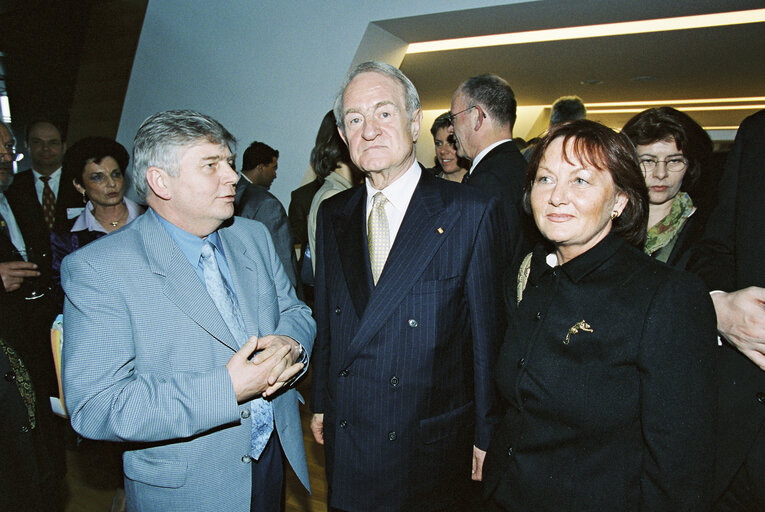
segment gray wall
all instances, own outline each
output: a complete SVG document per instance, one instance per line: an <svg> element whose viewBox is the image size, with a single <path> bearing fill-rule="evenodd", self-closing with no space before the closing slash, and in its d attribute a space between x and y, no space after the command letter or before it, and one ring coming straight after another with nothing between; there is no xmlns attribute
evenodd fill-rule
<svg viewBox="0 0 765 512"><path fill-rule="evenodd" d="M179 108L192 108L211 115L221 122L239 139L239 155L252 140L261 140L280 151L278 178L270 189L287 207L290 191L301 185L318 127L323 116L330 108L337 89L355 59L382 58L395 65L399 64L405 44L375 26L367 27L373 21L511 3L507 2L472 0L303 1L299 0L150 0L147 10L126 97L117 139L129 149L138 126L148 116L158 111Z"/></svg>

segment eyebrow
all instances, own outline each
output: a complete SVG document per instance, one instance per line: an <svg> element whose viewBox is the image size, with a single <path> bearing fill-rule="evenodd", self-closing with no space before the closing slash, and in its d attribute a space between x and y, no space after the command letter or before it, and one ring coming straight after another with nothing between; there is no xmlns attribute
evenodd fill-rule
<svg viewBox="0 0 765 512"><path fill-rule="evenodd" d="M385 100L376 103L373 108L374 111L386 105L391 105L398 109L398 108L394 102L390 100ZM354 108L350 108L344 111L344 116L345 116L351 113L361 113L360 109Z"/></svg>
<svg viewBox="0 0 765 512"><path fill-rule="evenodd" d="M666 155L667 157L678 156L684 156L682 151L678 151L680 152L672 153ZM639 157L640 156L649 156L656 157L659 156L653 153L640 153Z"/></svg>

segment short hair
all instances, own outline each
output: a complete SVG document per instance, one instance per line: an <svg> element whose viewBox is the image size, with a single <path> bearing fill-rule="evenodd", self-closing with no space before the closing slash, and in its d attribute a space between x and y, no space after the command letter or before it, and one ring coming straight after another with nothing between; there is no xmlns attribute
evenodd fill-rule
<svg viewBox="0 0 765 512"><path fill-rule="evenodd" d="M421 108L420 98L416 89L412 82L397 68L386 63L375 61L368 61L358 65L347 75L340 88L335 98L333 110L337 126L345 132L343 120L344 116L344 111L343 98L345 91L352 80L360 74L370 72L378 73L391 78L398 82L402 86L405 96L405 103L407 115L410 121L414 118L415 112Z"/></svg>
<svg viewBox="0 0 765 512"><path fill-rule="evenodd" d="M644 110L632 117L624 126L622 131L632 142L635 146L651 144L658 141L666 141L673 140L679 149L688 160L688 167L681 186L681 190L688 190L696 183L700 176L702 167L707 165L712 155L713 145L711 139L704 129L688 115L671 107L666 106Z"/></svg>
<svg viewBox="0 0 765 512"><path fill-rule="evenodd" d="M618 133L599 123L583 119L553 126L535 147L526 174L523 202L524 210L531 214L530 194L535 182L537 170L546 150L554 140L563 137L564 159L570 162L571 155L565 153L568 142L573 139L573 156L601 171L609 172L617 189L628 197L628 202L621 215L613 220L612 231L634 246L642 249L646 239L649 203L648 192L635 149L631 142L625 135Z"/></svg>
<svg viewBox="0 0 765 512"><path fill-rule="evenodd" d="M114 158L124 176L129 162L129 155L126 149L119 143L111 139L103 137L89 137L80 140L70 147L65 153L62 164L62 175L68 182L71 178L77 183L82 185L83 181L82 179L86 165L90 162L100 163L106 157L110 157Z"/></svg>
<svg viewBox="0 0 765 512"><path fill-rule="evenodd" d="M139 128L133 143L133 158L134 162L132 174L134 188L139 198L145 200L148 187L146 179L146 171L153 166L161 168L171 176L177 176L180 166L181 150L188 146L201 141L225 145L234 153L236 138L215 119L193 110L170 110L157 113L147 118Z"/></svg>
<svg viewBox="0 0 765 512"><path fill-rule="evenodd" d="M490 113L493 119L503 126L508 125L512 131L516 118L517 102L513 91L508 82L495 74L483 74L466 79L457 90L469 99L470 107L479 104Z"/></svg>
<svg viewBox="0 0 765 512"><path fill-rule="evenodd" d="M585 118L587 113L586 107L581 99L577 96L562 96L555 101L551 108L551 115L549 125L552 126L563 122L576 120Z"/></svg>
<svg viewBox="0 0 765 512"><path fill-rule="evenodd" d="M316 138L315 145L312 150L310 156L310 163L320 182L321 182L335 170L341 162L347 165L353 170L357 169L352 162L349 151L347 146L338 133L334 112L330 111L323 118L318 132Z"/></svg>
<svg viewBox="0 0 765 512"><path fill-rule="evenodd" d="M279 158L279 152L264 143L257 141L253 141L250 145L243 153L242 171L248 171L261 164L266 165L270 164L274 158Z"/></svg>
<svg viewBox="0 0 765 512"><path fill-rule="evenodd" d="M32 130L35 126L39 124L46 123L52 125L59 133L62 142L66 142L66 133L61 127L60 123L55 122L49 117L40 116L36 117L26 125L25 130L25 143L29 145L30 138L30 134Z"/></svg>

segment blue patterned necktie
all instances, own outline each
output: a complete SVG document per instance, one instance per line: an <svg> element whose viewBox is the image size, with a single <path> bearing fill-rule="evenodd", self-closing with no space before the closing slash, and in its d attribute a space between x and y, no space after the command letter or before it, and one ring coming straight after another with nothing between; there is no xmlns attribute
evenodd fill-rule
<svg viewBox="0 0 765 512"><path fill-rule="evenodd" d="M209 294L232 334L240 347L246 342L247 338L242 315L235 295L233 291L224 280L217 263L214 253L214 247L209 241L205 241L202 247L201 256L205 285ZM251 437L251 456L257 460L260 456L267 443L274 428L273 409L272 404L262 398L258 398L251 401L252 432Z"/></svg>

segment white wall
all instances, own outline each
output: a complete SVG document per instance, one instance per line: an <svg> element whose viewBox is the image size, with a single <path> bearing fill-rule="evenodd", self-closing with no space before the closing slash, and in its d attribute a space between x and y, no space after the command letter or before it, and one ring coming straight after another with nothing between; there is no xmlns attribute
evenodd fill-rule
<svg viewBox="0 0 765 512"><path fill-rule="evenodd" d="M239 140L240 154L252 140L261 140L280 151L278 178L270 189L287 207L290 191L301 184L321 118L330 109L336 91L355 58L361 59L378 58L389 61L402 57L400 49L375 26L367 30L371 21L512 3L507 1L465 0L388 0L384 2L370 0L303 1L293 0L150 0L137 50L118 133L118 140L130 149L138 127L145 118L158 111L177 108L192 108L211 115L225 125ZM429 136L429 123L422 134ZM422 162L432 164L432 156ZM363 38L366 44L359 50Z"/></svg>

